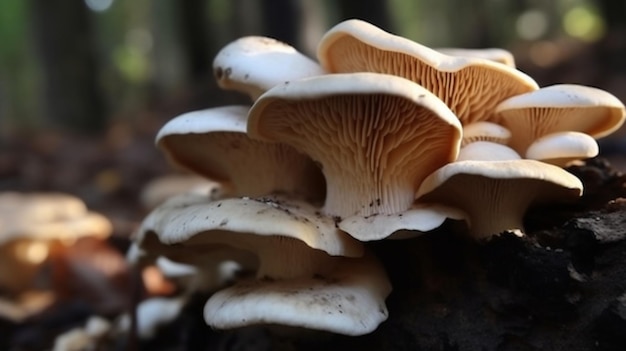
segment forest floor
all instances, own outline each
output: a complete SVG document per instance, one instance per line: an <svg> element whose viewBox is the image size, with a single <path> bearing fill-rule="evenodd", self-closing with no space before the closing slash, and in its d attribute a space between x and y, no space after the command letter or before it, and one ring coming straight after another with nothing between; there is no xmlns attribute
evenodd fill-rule
<svg viewBox="0 0 626 351"><path fill-rule="evenodd" d="M157 350L309 350L321 349L420 350L624 350L626 343L626 177L620 172L626 164L623 158L609 155L568 170L583 179L586 194L574 205L532 209L525 218L528 235L522 238L506 233L486 243L473 242L453 234L445 228L424 236L406 241L386 241L373 246L388 271L394 290L387 301L391 317L372 334L357 338L334 336L311 340L285 340L260 329L231 332L216 332L203 325L201 313L205 295L192 300L179 319L152 341L139 342L130 336L109 345L106 350L144 349ZM147 212L140 202L141 190L149 181L172 171L152 141L163 121L151 121L140 128L121 123L112 126L103 137L93 138L49 131L3 141L0 150L0 191L56 191L70 193L83 199L90 209L106 215L114 224L114 236L104 244L84 242L67 254L86 264L104 256L123 263L130 236ZM114 282L93 280L113 279L93 263L89 276L74 272L56 285L72 284L49 309L19 323L0 318L0 350L40 350L49 348L56 335L82 324L93 314L112 315L130 307L138 278L128 270Z"/></svg>

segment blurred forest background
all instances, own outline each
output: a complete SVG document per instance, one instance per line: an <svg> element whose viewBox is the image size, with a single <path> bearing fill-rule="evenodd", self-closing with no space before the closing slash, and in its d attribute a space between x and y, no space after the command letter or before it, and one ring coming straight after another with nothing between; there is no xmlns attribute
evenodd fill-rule
<svg viewBox="0 0 626 351"><path fill-rule="evenodd" d="M382 28L432 47L502 47L515 54L518 67L536 79L542 86L557 83L577 83L603 88L626 102L626 2L613 0L304 0L1 0L0 4L0 190L59 190L77 194L95 208L110 207L110 196L134 200L139 188L156 175L171 171L153 144L155 134L165 121L185 111L232 103L249 101L243 95L219 90L214 82L211 65L217 51L232 40L245 35L266 35L286 42L314 58L316 44L325 31L343 19L362 18ZM624 153L623 131L601 142L602 153Z"/></svg>

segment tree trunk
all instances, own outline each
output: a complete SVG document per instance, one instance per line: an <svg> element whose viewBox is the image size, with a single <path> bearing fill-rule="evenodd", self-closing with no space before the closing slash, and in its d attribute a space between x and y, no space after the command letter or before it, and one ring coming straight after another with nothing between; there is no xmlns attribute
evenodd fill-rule
<svg viewBox="0 0 626 351"><path fill-rule="evenodd" d="M38 51L43 78L45 122L49 125L82 132L95 132L101 130L106 121L102 98L97 80L98 73L95 54L93 48L92 24L89 12L82 0L31 0L31 16L34 27L35 44Z"/></svg>

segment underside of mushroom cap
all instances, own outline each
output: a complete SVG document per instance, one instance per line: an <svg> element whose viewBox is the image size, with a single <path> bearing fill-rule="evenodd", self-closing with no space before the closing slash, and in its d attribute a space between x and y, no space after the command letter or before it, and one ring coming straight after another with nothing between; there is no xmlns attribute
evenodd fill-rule
<svg viewBox="0 0 626 351"><path fill-rule="evenodd" d="M386 214L404 211L413 203L415 191L423 178L436 169L456 158L461 140L461 127L457 118L436 96L413 82L397 76L373 73L355 73L351 74L335 74L309 78L274 87L259 98L250 111L248 125L248 135L257 140L287 143L320 163L326 179L327 196L323 211L328 215L342 217L380 213Z"/></svg>
<svg viewBox="0 0 626 351"><path fill-rule="evenodd" d="M554 203L571 201L582 195L583 185L578 178L559 167L533 160L520 160L494 161L461 161L448 164L435 172L425 179L417 194L418 202L438 203L462 209L469 215L469 224L471 233L474 237L483 238L506 231L523 231L522 219L528 207L534 204Z"/></svg>
<svg viewBox="0 0 626 351"><path fill-rule="evenodd" d="M509 145L521 154L525 153L528 146L535 140L547 134L565 131L572 131L586 133L597 139L613 132L621 126L624 122L626 114L623 103L610 93L599 89L585 86L569 84L561 84L545 87L535 91L512 97L502 102L497 106L495 119L501 124L513 131Z"/></svg>
<svg viewBox="0 0 626 351"><path fill-rule="evenodd" d="M318 63L307 57L288 44L267 37L257 36L245 36L228 44L219 51L213 62L214 75L220 88L242 92L247 94L254 100L264 92L275 85L288 81L306 77L324 74L325 72Z"/></svg>
<svg viewBox="0 0 626 351"><path fill-rule="evenodd" d="M309 157L284 144L268 143L250 139L245 133L247 120L248 106L225 106L186 113L171 120L161 129L156 138L158 146L164 151L171 163L210 179L226 183L233 196L261 196L273 193L286 193L315 202L323 201L325 184L321 170Z"/></svg>
<svg viewBox="0 0 626 351"><path fill-rule="evenodd" d="M378 325L387 319L388 313L384 300L391 291L391 286L381 265L371 254L360 258L342 258L335 271L328 275L309 278L282 280L260 280L240 282L231 287L215 292L207 302L204 309L205 320L210 327L221 329L237 328L253 325L280 325L304 328L354 336L367 334L376 329Z"/></svg>
<svg viewBox="0 0 626 351"><path fill-rule="evenodd" d="M328 31L320 41L317 52L318 60L325 69L333 73L361 72L366 71L390 74L405 77L421 85L435 94L446 103L464 124L490 119L497 104L509 97L535 90L539 87L534 80L518 70L486 59L446 55L407 39L389 33L366 22L354 19L342 22Z"/></svg>

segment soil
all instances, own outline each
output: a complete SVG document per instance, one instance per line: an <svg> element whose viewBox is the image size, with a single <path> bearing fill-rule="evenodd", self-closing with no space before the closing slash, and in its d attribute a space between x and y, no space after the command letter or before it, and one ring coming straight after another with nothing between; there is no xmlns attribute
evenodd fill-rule
<svg viewBox="0 0 626 351"><path fill-rule="evenodd" d="M522 238L506 232L485 242L475 242L455 233L456 223L447 223L437 231L409 240L385 241L368 244L385 265L394 289L387 301L390 317L374 332L360 338L326 334L303 338L278 336L263 328L228 331L211 331L202 321L202 307L207 296L195 296L176 321L163 328L153 340L140 342L131 335L122 336L100 346L102 350L405 350L624 350L626 346L626 177L602 158L568 169L585 183L585 194L578 202L568 205L532 209L524 219L528 234ZM91 250L121 261L131 234L146 213L137 200L142 186L151 179L171 171L152 143L154 127L138 131L123 125L112 128L111 134L96 142L53 133L22 141L7 141L0 153L0 190L41 191L64 191L82 197L91 208L108 216L115 223L115 235L104 244L84 243L80 250ZM0 319L0 350L40 350L49 348L57 335L83 323L93 314L112 316L130 308L133 296L137 295L138 275L128 271L114 279L94 265L88 277L71 271L55 286L74 286L51 308L20 323ZM77 262L90 262L90 255L74 253Z"/></svg>

